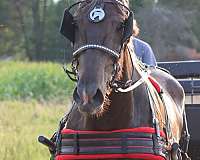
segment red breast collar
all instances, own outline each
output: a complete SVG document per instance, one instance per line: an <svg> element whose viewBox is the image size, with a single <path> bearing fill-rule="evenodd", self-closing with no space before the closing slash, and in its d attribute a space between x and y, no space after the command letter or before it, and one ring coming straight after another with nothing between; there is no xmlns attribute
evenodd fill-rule
<svg viewBox="0 0 200 160"><path fill-rule="evenodd" d="M157 160L165 160L166 154L165 156L166 150L164 147L165 141L165 135L163 131L160 131L161 138L157 138L155 129L150 127L141 127L137 128L123 129L118 130L108 131L80 131L68 129L64 129L61 131L61 135L56 156L56 160L70 160L79 159L79 160L83 159L87 160L88 159L108 159L113 158L118 159L125 158L134 159Z"/></svg>
<svg viewBox="0 0 200 160"><path fill-rule="evenodd" d="M151 76L148 77L148 78L151 83L159 94L163 92L162 91L160 84Z"/></svg>
<svg viewBox="0 0 200 160"><path fill-rule="evenodd" d="M122 129L110 131L87 131L83 130L85 131L79 130L64 129L60 132L63 134L104 134L119 133L133 132L134 133L149 133L154 134L155 132L155 128L147 127L140 127L136 128ZM160 135L163 137L165 137L165 133L162 131L160 131Z"/></svg>

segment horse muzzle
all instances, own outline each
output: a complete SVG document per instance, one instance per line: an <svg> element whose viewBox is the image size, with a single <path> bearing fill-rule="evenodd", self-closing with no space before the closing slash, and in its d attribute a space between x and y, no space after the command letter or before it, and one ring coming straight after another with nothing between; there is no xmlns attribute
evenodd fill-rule
<svg viewBox="0 0 200 160"><path fill-rule="evenodd" d="M73 95L74 100L78 105L80 112L90 115L92 115L96 114L101 107L104 101L104 97L103 94L101 90L95 86L90 85L92 86L85 88L87 87L80 86L78 85L75 89Z"/></svg>

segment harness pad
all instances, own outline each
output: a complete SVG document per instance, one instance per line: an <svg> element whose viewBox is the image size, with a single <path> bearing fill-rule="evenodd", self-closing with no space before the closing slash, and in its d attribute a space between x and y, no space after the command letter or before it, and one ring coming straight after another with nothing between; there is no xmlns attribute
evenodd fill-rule
<svg viewBox="0 0 200 160"><path fill-rule="evenodd" d="M167 151L164 146L166 142L165 139L165 135L163 131L160 132L161 138L158 140L156 136L154 128L146 127L139 127L141 128L125 129L110 131L78 131L67 129L62 130L60 142L59 142L56 156L56 160L89 159L99 159L120 158L118 159L125 158L135 159L156 160L165 160Z"/></svg>
<svg viewBox="0 0 200 160"><path fill-rule="evenodd" d="M148 77L148 78L151 83L159 94L162 93L162 89L159 83L151 76Z"/></svg>

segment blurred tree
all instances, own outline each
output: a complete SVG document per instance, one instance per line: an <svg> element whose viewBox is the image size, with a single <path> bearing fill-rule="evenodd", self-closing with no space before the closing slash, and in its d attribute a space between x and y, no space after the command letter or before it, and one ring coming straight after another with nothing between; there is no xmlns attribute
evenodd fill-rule
<svg viewBox="0 0 200 160"><path fill-rule="evenodd" d="M155 2L155 0L130 0L130 6L132 10L133 8L133 11L137 13L141 8L145 8L146 6L151 7L152 7Z"/></svg>
<svg viewBox="0 0 200 160"><path fill-rule="evenodd" d="M158 3L154 3L151 8L150 5L140 8L139 12L136 15L136 17L139 22L141 30L141 38L150 43L152 46L158 60L164 61L169 60L186 60L198 58L199 60L200 55L196 51L200 46L200 36L198 35L200 24L197 18L199 14L198 9L196 9L200 7L200 3L192 0L191 4L187 4L185 0L179 0L175 1L169 0L170 1L159 0Z"/></svg>
<svg viewBox="0 0 200 160"><path fill-rule="evenodd" d="M48 21L46 22L45 37L46 37L44 41L44 50L43 55L45 56L44 59L59 60L63 60L64 55L63 55L65 52L65 57L67 61L71 60L72 55L71 54L71 49L70 42L63 37L60 33L59 31L62 18L64 10L68 5L69 7L69 1L66 2L66 0L62 0L57 3L56 4L52 3L48 5L47 13L48 17ZM70 2L73 3L73 1Z"/></svg>
<svg viewBox="0 0 200 160"><path fill-rule="evenodd" d="M10 26L11 21L10 20L12 14L12 10L9 7L9 3L6 1L0 1L0 56L3 55L7 54L8 56L11 55L11 52L15 52L16 51L18 47L15 46L16 42L12 39L14 39L16 34L15 32ZM16 47L13 47L14 46Z"/></svg>
<svg viewBox="0 0 200 160"><path fill-rule="evenodd" d="M29 35L25 21L26 20L25 18L28 13L26 12L25 14L24 6L28 4L24 2L26 1L19 0L13 1L15 0L10 0L10 3L14 4L13 5L13 13L15 13L12 17L13 21L11 21L11 26L13 26L13 29L17 22L18 26L16 29L15 27L16 31L17 32L21 34L17 36L19 37L17 38L22 38L23 40L23 45L22 45L25 51L25 53L31 60L32 58L32 56L30 48L30 43L28 33Z"/></svg>
<svg viewBox="0 0 200 160"><path fill-rule="evenodd" d="M54 60L63 58L63 55L57 53L62 52L64 48L69 47L69 44L65 42L63 37L59 33L60 23L64 8L68 5L74 1L62 0L57 3L54 3L53 0L33 0L29 1L23 0L8 0L6 1L1 1L0 4L0 50L0 55L5 55L9 56L15 55L19 53L19 55L25 55L28 59L33 60L47 60L49 59Z"/></svg>
<svg viewBox="0 0 200 160"><path fill-rule="evenodd" d="M191 1L185 0L166 0L168 1L164 0L160 0L158 1L160 5L161 4L165 6L176 8L189 9L187 8L192 9L196 8L196 9L200 7L200 1L198 0L189 0Z"/></svg>
<svg viewBox="0 0 200 160"><path fill-rule="evenodd" d="M140 7L143 7L144 3L143 5L143 0L131 0L130 2L130 6L133 11L136 12L137 12Z"/></svg>
<svg viewBox="0 0 200 160"><path fill-rule="evenodd" d="M159 4L168 8L171 8L176 10L178 9L184 16L187 22L190 27L191 32L193 32L194 36L195 34L197 38L200 42L200 29L199 31L200 25L200 20L199 22L200 16L200 11L199 13L200 7L200 1L198 0L189 0L191 1L185 0L175 0L177 1L171 0L167 0L169 1L163 0L159 0ZM194 47L196 47L200 52L200 45Z"/></svg>
<svg viewBox="0 0 200 160"><path fill-rule="evenodd" d="M66 53L66 59L69 61L71 57L71 49L70 44L59 32L60 22L62 18L63 12L66 7L75 2L75 0L61 0L56 3L52 0L9 0L5 1L0 1L0 55L26 57L31 60L63 60L64 49ZM189 47L195 47L200 49L200 45L196 42L200 41L200 21L199 23L200 15L199 11L200 9L200 1L194 0L176 0L177 1L171 0L130 0L130 7L134 10L136 18L140 25L142 38L157 46L156 39L162 39L162 41L170 42L175 39L176 43L180 43ZM173 20L165 23L169 26L165 26L166 29L173 29L166 32L166 35L162 35L163 31L162 27L165 21L169 20ZM185 25L185 29L180 32L185 34L178 34L179 32L174 30L182 27L176 25ZM165 43L168 44L162 46L166 48L172 44ZM153 34L155 30L157 35Z"/></svg>
<svg viewBox="0 0 200 160"><path fill-rule="evenodd" d="M32 18L33 22L32 27L32 37L33 47L34 57L30 57L33 59L42 60L43 49L44 45L43 41L44 41L45 24L46 16L46 12L47 0L39 1L41 0L32 0L31 6L32 12ZM42 6L41 8L39 7Z"/></svg>

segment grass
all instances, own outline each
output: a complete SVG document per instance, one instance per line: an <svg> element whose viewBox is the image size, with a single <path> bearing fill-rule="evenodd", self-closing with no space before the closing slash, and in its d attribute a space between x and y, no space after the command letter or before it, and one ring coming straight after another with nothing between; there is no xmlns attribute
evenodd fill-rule
<svg viewBox="0 0 200 160"><path fill-rule="evenodd" d="M5 101L0 103L0 146L1 144L0 151L0 159L3 160L45 160L49 159L49 154L48 149L44 146L38 143L37 140L38 135L43 134L50 137L57 128L59 120L64 114L67 110L66 106L62 105L44 104L40 104L35 101L29 102L23 102L13 101L11 102Z"/></svg>
<svg viewBox="0 0 200 160"><path fill-rule="evenodd" d="M54 63L40 63L20 62L0 62L0 100L21 100L26 101L26 100L49 101L55 101L60 103L62 102L66 102L66 98L70 96L74 87L74 85L71 80L69 80L63 70L61 65Z"/></svg>
<svg viewBox="0 0 200 160"><path fill-rule="evenodd" d="M56 129L57 129L59 120L67 110L66 104L69 102L74 85L65 75L60 64L52 63L41 63L19 62L4 62L0 61L0 146L0 160L45 160L49 159L49 152L47 148L37 142L37 138L41 133L50 138Z"/></svg>

